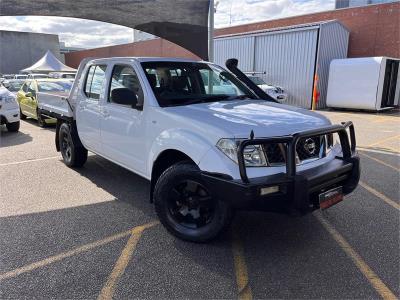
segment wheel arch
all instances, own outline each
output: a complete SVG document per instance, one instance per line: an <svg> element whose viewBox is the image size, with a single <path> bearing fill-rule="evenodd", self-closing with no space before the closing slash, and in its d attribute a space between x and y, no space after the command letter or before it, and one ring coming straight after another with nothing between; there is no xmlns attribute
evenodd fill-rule
<svg viewBox="0 0 400 300"><path fill-rule="evenodd" d="M76 123L75 121L72 121L64 119L57 118L56 129L55 140L55 144L57 152L60 152L59 137L59 133L61 125L65 123L66 124L70 127L70 130L73 141L76 146L80 147L85 148L82 143L79 137L77 128Z"/></svg>
<svg viewBox="0 0 400 300"><path fill-rule="evenodd" d="M173 149L166 149L160 153L154 161L152 166L151 177L150 200L153 203L153 197L154 187L157 181L161 175L166 169L175 164L180 162L185 161L192 163L197 166L194 160L186 154L179 150Z"/></svg>

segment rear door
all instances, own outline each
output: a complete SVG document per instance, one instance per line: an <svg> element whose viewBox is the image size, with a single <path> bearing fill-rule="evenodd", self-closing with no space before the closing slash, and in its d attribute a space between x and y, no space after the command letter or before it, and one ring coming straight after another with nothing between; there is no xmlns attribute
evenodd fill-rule
<svg viewBox="0 0 400 300"><path fill-rule="evenodd" d="M101 111L99 102L101 102L104 97L105 77L105 73L107 66L104 64L92 64L86 69L85 80L82 89L78 91L80 100L77 104L76 109L76 116L78 131L81 140L85 147L95 152L101 152L100 131L100 123Z"/></svg>
<svg viewBox="0 0 400 300"><path fill-rule="evenodd" d="M145 145L145 136L144 99L142 85L133 66L122 64L116 64L111 67L110 82L108 87L107 98L102 109L101 126L101 137L104 154L114 161L123 165L140 174L144 174L146 162ZM118 100L115 90L125 90L124 96ZM136 101L138 105L131 105L135 103Z"/></svg>

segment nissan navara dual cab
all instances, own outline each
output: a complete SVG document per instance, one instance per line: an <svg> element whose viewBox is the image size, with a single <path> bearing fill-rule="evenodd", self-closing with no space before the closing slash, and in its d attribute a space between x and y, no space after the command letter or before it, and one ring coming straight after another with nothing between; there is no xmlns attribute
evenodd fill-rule
<svg viewBox="0 0 400 300"><path fill-rule="evenodd" d="M191 241L204 242L214 238L230 224L235 209L247 209L301 215L316 209L325 209L342 200L343 196L356 188L359 178L359 159L355 150L354 126L351 122L334 125L325 117L317 113L295 107L277 103L237 68L237 59L227 60L226 69L212 63L178 59L154 58L107 58L82 61L69 97L45 97L46 101L38 101L41 113L58 119L56 131L56 146L68 167L81 167L85 162L89 150L149 180L151 184L150 198L161 222L169 232L180 238Z"/></svg>

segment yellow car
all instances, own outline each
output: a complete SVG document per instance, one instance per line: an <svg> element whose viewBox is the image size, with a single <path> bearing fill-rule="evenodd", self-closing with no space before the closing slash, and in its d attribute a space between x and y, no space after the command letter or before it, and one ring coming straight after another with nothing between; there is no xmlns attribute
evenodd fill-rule
<svg viewBox="0 0 400 300"><path fill-rule="evenodd" d="M22 121L28 117L32 118L37 120L40 127L44 127L48 123L55 123L55 119L44 116L38 113L38 93L44 92L42 93L58 94L67 92L71 89L73 81L65 79L54 79L45 78L39 79L28 80L24 83L20 89L17 94L17 100L20 106L20 114Z"/></svg>

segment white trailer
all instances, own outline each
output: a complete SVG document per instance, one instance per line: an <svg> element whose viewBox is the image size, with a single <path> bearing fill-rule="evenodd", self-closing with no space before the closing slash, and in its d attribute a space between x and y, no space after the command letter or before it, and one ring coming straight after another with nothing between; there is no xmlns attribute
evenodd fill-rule
<svg viewBox="0 0 400 300"><path fill-rule="evenodd" d="M364 58L338 59L331 61L329 76L327 98L327 107L371 110L378 111L392 108L399 105L400 87L399 65L400 59L384 57L368 57Z"/></svg>

